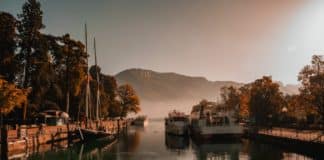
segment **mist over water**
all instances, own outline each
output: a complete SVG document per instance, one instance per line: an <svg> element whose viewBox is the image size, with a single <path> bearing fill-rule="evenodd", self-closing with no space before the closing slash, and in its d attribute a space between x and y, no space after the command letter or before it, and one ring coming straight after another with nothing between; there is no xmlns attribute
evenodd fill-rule
<svg viewBox="0 0 324 160"><path fill-rule="evenodd" d="M148 101L141 101L141 105L142 111L138 114L144 114L149 116L149 118L162 118L167 117L169 112L173 110L177 110L183 112L187 114L190 114L191 110L193 105L198 104L201 99L194 99L190 100L183 100L163 101L156 102Z"/></svg>

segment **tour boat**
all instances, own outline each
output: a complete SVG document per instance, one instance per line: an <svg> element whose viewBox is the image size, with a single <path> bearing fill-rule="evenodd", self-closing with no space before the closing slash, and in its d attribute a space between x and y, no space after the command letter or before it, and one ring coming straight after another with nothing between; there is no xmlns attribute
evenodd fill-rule
<svg viewBox="0 0 324 160"><path fill-rule="evenodd" d="M168 114L168 116L165 120L165 130L167 134L180 135L188 135L189 129L189 116L182 112L179 112L175 110Z"/></svg>
<svg viewBox="0 0 324 160"><path fill-rule="evenodd" d="M192 113L191 118L191 131L194 137L199 139L198 140L214 139L223 140L236 140L240 138L243 134L243 126L239 124L237 120L234 117L234 111L222 110L224 111L214 111L210 110L208 111L204 111L203 106L199 113Z"/></svg>
<svg viewBox="0 0 324 160"><path fill-rule="evenodd" d="M147 126L148 124L148 120L147 116L139 116L135 118L132 122L133 125L138 126Z"/></svg>

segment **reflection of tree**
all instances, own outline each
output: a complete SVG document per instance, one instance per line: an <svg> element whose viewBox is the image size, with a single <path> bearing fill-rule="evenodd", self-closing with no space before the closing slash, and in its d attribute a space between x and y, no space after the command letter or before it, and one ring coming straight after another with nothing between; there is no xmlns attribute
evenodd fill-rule
<svg viewBox="0 0 324 160"><path fill-rule="evenodd" d="M250 160L261 160L259 159L266 160L283 159L283 153L281 150L275 149L271 146L266 144L261 144L256 142L246 141L243 146L245 146L243 152L244 153L248 154L250 158Z"/></svg>
<svg viewBox="0 0 324 160"><path fill-rule="evenodd" d="M124 142L125 140L123 147L123 151L131 152L135 152L137 149L140 143L141 137L140 132L136 130L134 133L130 133L125 137Z"/></svg>
<svg viewBox="0 0 324 160"><path fill-rule="evenodd" d="M112 159L117 159L116 154L110 154L113 152L111 152L114 142L113 143L111 139L103 139L99 140L96 140L92 142L79 145L76 145L74 148L75 152L76 150L78 154L77 159L80 160L98 160L109 159L114 160Z"/></svg>

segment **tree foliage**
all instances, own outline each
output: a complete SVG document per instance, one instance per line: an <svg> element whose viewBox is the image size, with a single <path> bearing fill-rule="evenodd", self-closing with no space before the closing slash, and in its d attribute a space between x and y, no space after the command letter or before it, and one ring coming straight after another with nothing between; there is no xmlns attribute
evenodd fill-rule
<svg viewBox="0 0 324 160"><path fill-rule="evenodd" d="M310 65L306 65L300 72L298 78L300 82L301 80L302 86L300 89L301 95L306 102L309 102L305 104L309 108L315 108L317 112L321 117L323 123L324 115L324 56L320 55L314 55L312 58L311 64Z"/></svg>
<svg viewBox="0 0 324 160"><path fill-rule="evenodd" d="M122 117L126 117L128 113L134 112L132 113L138 113L140 110L139 104L140 104L138 96L136 94L135 90L128 84L127 84L120 86L118 89L118 95L120 99L121 107L121 115Z"/></svg>
<svg viewBox="0 0 324 160"><path fill-rule="evenodd" d="M22 107L26 102L27 104L27 98L28 90L24 89L20 89L14 84L10 83L3 79L0 79L0 113L3 114L7 114L11 112L15 107Z"/></svg>
<svg viewBox="0 0 324 160"><path fill-rule="evenodd" d="M272 82L272 81L271 77L264 76L263 78L255 80L251 85L250 102L249 101L250 111L250 115L254 120L257 126L258 125L267 125L269 120L269 118L277 118L279 115L283 106L284 106L284 101L283 96L279 89L279 85L276 83Z"/></svg>
<svg viewBox="0 0 324 160"><path fill-rule="evenodd" d="M15 75L17 68L15 58L15 52L17 45L16 46L17 40L16 25L17 21L16 20L11 14L3 12L0 12L0 64L0 75L4 76L4 77L7 81L12 82L15 80Z"/></svg>

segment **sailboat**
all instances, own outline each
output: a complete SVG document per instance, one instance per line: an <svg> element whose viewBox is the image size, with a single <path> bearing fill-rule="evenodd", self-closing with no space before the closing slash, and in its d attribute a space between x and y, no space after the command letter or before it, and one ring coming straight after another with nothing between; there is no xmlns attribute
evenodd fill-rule
<svg viewBox="0 0 324 160"><path fill-rule="evenodd" d="M95 127L91 125L92 117L91 119L91 114L89 114L89 110L91 113L91 109L89 104L90 98L89 75L90 77L88 66L88 58L87 61L87 76L86 97L86 106L85 104L86 118L86 128L84 128L80 129L80 135L82 140L85 141L95 140L102 139L114 141L117 138L113 135L108 133L104 128L105 127L100 126L100 117L99 113L100 97L100 92L99 87L100 83L99 74L98 70L96 69L97 83L97 87L96 106L96 115L95 119L96 125ZM95 65L97 68L97 66L96 43L95 38L94 39L94 47L95 61ZM87 27L85 24L85 33L86 53L87 51Z"/></svg>

